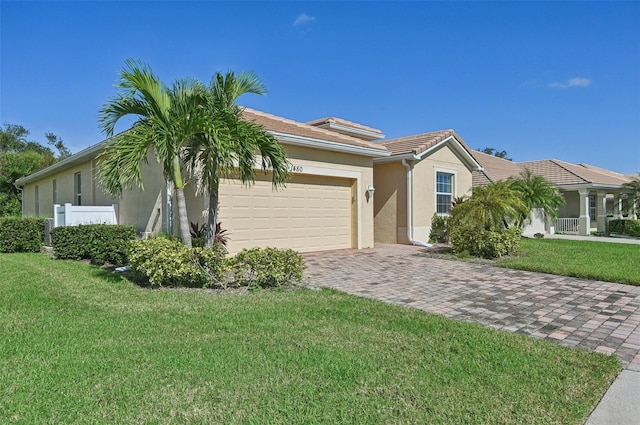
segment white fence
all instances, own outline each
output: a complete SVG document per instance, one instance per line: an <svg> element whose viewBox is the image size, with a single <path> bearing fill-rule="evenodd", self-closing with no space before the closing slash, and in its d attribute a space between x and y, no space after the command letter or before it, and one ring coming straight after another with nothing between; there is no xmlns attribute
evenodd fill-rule
<svg viewBox="0 0 640 425"><path fill-rule="evenodd" d="M117 216L116 211L117 205L103 206L74 206L68 203L62 206L58 204L54 205L54 220L53 227L66 226L74 226L82 224L117 224Z"/></svg>
<svg viewBox="0 0 640 425"><path fill-rule="evenodd" d="M557 218L555 225L555 233L575 234L579 234L579 218Z"/></svg>

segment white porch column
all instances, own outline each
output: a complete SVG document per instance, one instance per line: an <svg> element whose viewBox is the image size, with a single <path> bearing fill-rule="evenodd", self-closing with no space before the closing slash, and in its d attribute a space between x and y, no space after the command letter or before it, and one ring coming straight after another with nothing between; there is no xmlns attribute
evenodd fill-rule
<svg viewBox="0 0 640 425"><path fill-rule="evenodd" d="M596 194L596 211L597 231L604 233L606 232L606 193L599 191Z"/></svg>
<svg viewBox="0 0 640 425"><path fill-rule="evenodd" d="M579 235L586 236L590 235L590 227L589 204L589 190L585 189L579 190L580 204L579 229Z"/></svg>

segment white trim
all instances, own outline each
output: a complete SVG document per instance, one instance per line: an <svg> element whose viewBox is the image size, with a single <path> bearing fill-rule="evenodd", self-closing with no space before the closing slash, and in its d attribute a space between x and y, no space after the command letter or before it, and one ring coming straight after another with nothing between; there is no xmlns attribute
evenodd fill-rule
<svg viewBox="0 0 640 425"><path fill-rule="evenodd" d="M297 146L311 147L325 150L348 153L372 157L385 157L390 155L389 151L372 148L347 144L312 138L270 131L281 143Z"/></svg>
<svg viewBox="0 0 640 425"><path fill-rule="evenodd" d="M436 215L437 214L441 216L449 215L449 213L438 213L438 206L437 197L439 192L437 190L437 183L438 185L437 177L438 173L448 174L454 176L452 177L451 198L451 202L457 195L458 177L457 170L443 167L434 166L434 201Z"/></svg>

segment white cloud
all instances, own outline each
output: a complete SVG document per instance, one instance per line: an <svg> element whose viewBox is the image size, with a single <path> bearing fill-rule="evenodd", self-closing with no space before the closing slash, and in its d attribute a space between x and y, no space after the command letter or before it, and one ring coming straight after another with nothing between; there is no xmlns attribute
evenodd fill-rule
<svg viewBox="0 0 640 425"><path fill-rule="evenodd" d="M592 81L591 79L580 77L576 77L568 80L564 82L558 82L550 83L548 87L554 88L558 88L563 89L577 87L586 87L590 85Z"/></svg>
<svg viewBox="0 0 640 425"><path fill-rule="evenodd" d="M293 24L293 26L298 26L315 20L316 18L313 16L308 15L305 13L301 13L295 20Z"/></svg>

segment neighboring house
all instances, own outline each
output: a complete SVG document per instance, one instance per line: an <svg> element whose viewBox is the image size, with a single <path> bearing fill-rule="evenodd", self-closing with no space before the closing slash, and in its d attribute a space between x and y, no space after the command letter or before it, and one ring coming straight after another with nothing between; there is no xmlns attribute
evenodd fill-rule
<svg viewBox="0 0 640 425"><path fill-rule="evenodd" d="M391 156L374 158L374 184L375 188L374 205L375 240L381 243L405 243L422 244L428 240L433 214L448 215L455 198L471 194L473 172L481 168L472 155L470 149L459 135L454 130L443 130L383 141L378 143L389 150Z"/></svg>
<svg viewBox="0 0 640 425"><path fill-rule="evenodd" d="M255 184L249 189L235 180L221 181L219 220L228 231L230 252L236 252L244 248L272 246L306 251L372 247L374 242L373 203L366 188L373 186L373 159L387 157L389 153L383 145L370 143L371 140L384 137L379 130L344 120L330 117L305 124L247 108L243 111L245 118L257 122L273 133L286 149L291 166L292 178L281 191L273 191L269 175L259 172ZM97 157L110 141L106 140L32 175L19 179L16 183L23 191L23 214L28 215L52 216L54 204L93 205L117 205L118 223L134 225L140 234L147 235L172 228L171 222L177 223L171 208L171 197L160 166L153 157L143 168L144 190L125 191L121 199L112 199L102 191L97 181ZM209 204L206 196L196 196L193 183L185 187L189 221L204 223L203 213ZM179 231L177 224L172 231Z"/></svg>
<svg viewBox="0 0 640 425"><path fill-rule="evenodd" d="M620 217L624 214L627 207L624 202L624 191L623 185L631 180L628 176L587 164L575 164L553 159L517 163L475 151L473 155L483 169L474 173L474 186L486 184L491 181L504 180L510 177L517 177L526 169L537 175L541 175L558 187L565 200L565 205L559 209L559 219L552 223L539 216L534 216L533 221L525 232L529 233L542 232L558 232L588 235L593 231L606 232L606 216Z"/></svg>

